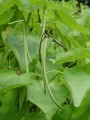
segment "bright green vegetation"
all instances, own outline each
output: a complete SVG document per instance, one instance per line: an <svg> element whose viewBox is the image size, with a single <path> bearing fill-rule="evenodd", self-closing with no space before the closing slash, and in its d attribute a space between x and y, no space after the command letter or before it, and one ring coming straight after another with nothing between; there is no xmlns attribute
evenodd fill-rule
<svg viewBox="0 0 90 120"><path fill-rule="evenodd" d="M73 0L66 2L63 0L61 2L57 0L0 0L0 120L90 120L90 58L90 11L88 7L81 4L81 12L78 12L77 1Z"/></svg>

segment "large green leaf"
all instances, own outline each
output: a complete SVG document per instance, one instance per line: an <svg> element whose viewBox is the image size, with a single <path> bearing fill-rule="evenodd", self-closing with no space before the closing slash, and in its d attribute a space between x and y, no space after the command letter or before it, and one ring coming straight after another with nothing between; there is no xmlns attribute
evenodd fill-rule
<svg viewBox="0 0 90 120"><path fill-rule="evenodd" d="M74 30L76 30L80 32L85 34L89 34L90 36L90 31L86 28L78 24L72 16L68 13L67 14L68 8L66 12L66 8L62 6L60 6L58 10L57 8L54 12L56 17L60 22Z"/></svg>
<svg viewBox="0 0 90 120"><path fill-rule="evenodd" d="M55 30L56 32L59 36L62 42L65 46L68 45L69 47L70 44L76 47L76 48L81 47L79 43L77 43L79 42L75 40L74 37L70 37L66 34L65 36L62 31L60 31L59 27L55 25ZM75 31L74 30L74 32L75 32Z"/></svg>
<svg viewBox="0 0 90 120"><path fill-rule="evenodd" d="M12 115L13 117L15 113L15 105L14 107L17 95L16 90L17 89L14 89L9 91L8 91L3 94L0 94L0 120L5 120L7 117L7 120L8 120L12 119ZM10 113L10 114L9 115L9 113Z"/></svg>
<svg viewBox="0 0 90 120"><path fill-rule="evenodd" d="M23 34L18 34L14 35L16 34L12 34L10 35L9 35L6 41L6 45L7 43L8 45L11 49L15 55L22 69L25 70L25 59L24 50L23 37L22 38ZM28 48L31 58L32 59L36 57L39 53L39 44L40 38L38 34L29 34L31 35L27 36Z"/></svg>
<svg viewBox="0 0 90 120"><path fill-rule="evenodd" d="M66 85L70 91L70 92L72 96L73 100L75 106L78 107L81 105L82 101L85 96L87 92L90 88L90 76L87 72L83 71L83 69L76 67L77 68L67 69L64 71L64 76Z"/></svg>
<svg viewBox="0 0 90 120"><path fill-rule="evenodd" d="M25 9L28 13L32 12L33 8L34 7L30 4L29 0L19 0Z"/></svg>
<svg viewBox="0 0 90 120"><path fill-rule="evenodd" d="M9 10L8 12L1 14L0 15L0 25L7 23L12 17L14 14L14 10Z"/></svg>
<svg viewBox="0 0 90 120"><path fill-rule="evenodd" d="M16 75L16 72L11 70L0 70L0 92L5 90L14 88L27 85L28 84L30 84L33 78L33 74L27 73L20 75L21 76Z"/></svg>
<svg viewBox="0 0 90 120"><path fill-rule="evenodd" d="M7 9L9 9L14 5L14 1L12 0L2 0L4 1L0 2L0 14L2 14L7 11L9 10ZM4 13L4 15L5 15L5 14ZM1 17L0 16L0 18L1 18Z"/></svg>
<svg viewBox="0 0 90 120"><path fill-rule="evenodd" d="M24 17L26 20L29 12L30 14L33 10L33 6L30 4L29 0L14 0L14 4L18 6L19 10L23 12Z"/></svg>
<svg viewBox="0 0 90 120"><path fill-rule="evenodd" d="M18 36L12 35L13 34L9 35L6 41L7 46L8 45L15 55L18 61L20 66L21 66L21 69L25 70L25 61L24 48L23 40Z"/></svg>
<svg viewBox="0 0 90 120"><path fill-rule="evenodd" d="M53 116L52 120L72 120L70 119L72 115L72 112L71 105L67 104L64 106L65 111L63 111L65 112L61 111L55 112L57 113ZM68 117L65 117L66 116Z"/></svg>
<svg viewBox="0 0 90 120"><path fill-rule="evenodd" d="M87 20L89 19L90 15L90 11L87 9L86 9L82 11L80 15L77 19L77 22L82 25L84 25L88 27ZM87 13L87 14L86 15L86 13Z"/></svg>
<svg viewBox="0 0 90 120"><path fill-rule="evenodd" d="M87 119L90 114L90 92L89 90L85 96L84 100L83 100L81 105L78 107L74 108L73 113L71 118L73 118L71 120L75 119L76 120L89 120Z"/></svg>
<svg viewBox="0 0 90 120"><path fill-rule="evenodd" d="M9 110L13 107L15 100L17 93L16 95L16 90L15 89L10 91L9 91L3 94L0 94L0 119L1 117L1 113L2 115L8 112L8 110Z"/></svg>
<svg viewBox="0 0 90 120"><path fill-rule="evenodd" d="M36 113L32 113L32 114L26 116L23 120L47 120L44 116L44 115Z"/></svg>
<svg viewBox="0 0 90 120"><path fill-rule="evenodd" d="M0 68L2 65L2 54L0 54Z"/></svg>
<svg viewBox="0 0 90 120"><path fill-rule="evenodd" d="M46 1L47 0L29 0L31 4L35 6L36 8L45 6L46 4L45 5Z"/></svg>
<svg viewBox="0 0 90 120"><path fill-rule="evenodd" d="M43 85L43 81L39 80L40 81L33 81L32 84L27 87L27 99L31 101L33 103L37 105L45 114L47 119L50 120L51 118L55 113L57 109L57 107L50 97L49 93L47 92L45 95ZM49 84L51 88L52 92L53 92L56 99L60 105L63 103L67 96L68 92L65 87L61 85L60 87L59 83L56 84L52 82L52 83Z"/></svg>
<svg viewBox="0 0 90 120"><path fill-rule="evenodd" d="M40 38L40 34L34 33L32 33L27 36L28 44L29 53L30 53L32 59L33 59L39 54L39 50Z"/></svg>
<svg viewBox="0 0 90 120"><path fill-rule="evenodd" d="M56 60L52 60L53 62L58 63L63 63L73 61L80 59L86 58L90 58L90 49L88 48L74 48L76 49L72 49L67 52L63 52L56 56Z"/></svg>

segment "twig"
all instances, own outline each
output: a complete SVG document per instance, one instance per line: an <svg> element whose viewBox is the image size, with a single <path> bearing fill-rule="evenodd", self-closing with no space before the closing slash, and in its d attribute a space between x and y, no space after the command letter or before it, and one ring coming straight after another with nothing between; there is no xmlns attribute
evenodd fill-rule
<svg viewBox="0 0 90 120"><path fill-rule="evenodd" d="M23 24L23 34L24 46L25 58L26 69L26 73L30 72L29 71L28 64L28 49L26 36L28 33L29 21L30 21L31 13L29 13L27 21Z"/></svg>
<svg viewBox="0 0 90 120"><path fill-rule="evenodd" d="M53 38L53 42L54 42L64 49L66 52L67 50L67 48L60 43L54 39Z"/></svg>

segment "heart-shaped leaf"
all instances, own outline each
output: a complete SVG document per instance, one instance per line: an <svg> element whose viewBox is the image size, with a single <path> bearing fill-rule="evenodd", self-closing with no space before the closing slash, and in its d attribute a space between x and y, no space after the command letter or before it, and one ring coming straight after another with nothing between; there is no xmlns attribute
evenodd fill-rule
<svg viewBox="0 0 90 120"><path fill-rule="evenodd" d="M75 107L79 107L81 105L82 101L84 98L87 91L89 90L90 86L90 76L87 72L83 71L83 69L76 67L77 68L67 69L64 71L64 76L66 84L66 85L70 91L71 94L73 99L74 105Z"/></svg>
<svg viewBox="0 0 90 120"><path fill-rule="evenodd" d="M0 70L0 92L4 91L5 90L14 88L22 86L24 86L31 83L32 79L34 79L33 76L33 74L27 73L23 74L19 76L17 75L15 71L9 70Z"/></svg>
<svg viewBox="0 0 90 120"><path fill-rule="evenodd" d="M31 101L33 103L37 105L45 114L47 119L50 120L51 118L55 113L57 109L57 107L53 101L52 100L48 92L48 90L46 94L44 93L43 82L44 81L38 80L40 81L36 81L34 80L31 85L30 84L27 88L27 99ZM53 93L54 93L54 95L57 101L60 105L63 103L66 98L68 93L65 87L64 86L60 86L58 83L56 84L52 82L52 83L49 84Z"/></svg>

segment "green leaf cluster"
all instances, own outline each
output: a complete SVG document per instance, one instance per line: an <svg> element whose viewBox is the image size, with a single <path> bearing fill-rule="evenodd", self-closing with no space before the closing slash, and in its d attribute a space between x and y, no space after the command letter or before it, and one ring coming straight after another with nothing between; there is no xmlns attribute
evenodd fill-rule
<svg viewBox="0 0 90 120"><path fill-rule="evenodd" d="M78 6L76 6L77 2L76 0L71 0L67 2L64 0L4 0L0 0L0 120L46 120L90 120L90 58L90 11L88 7L81 4L81 12L78 12Z"/></svg>

